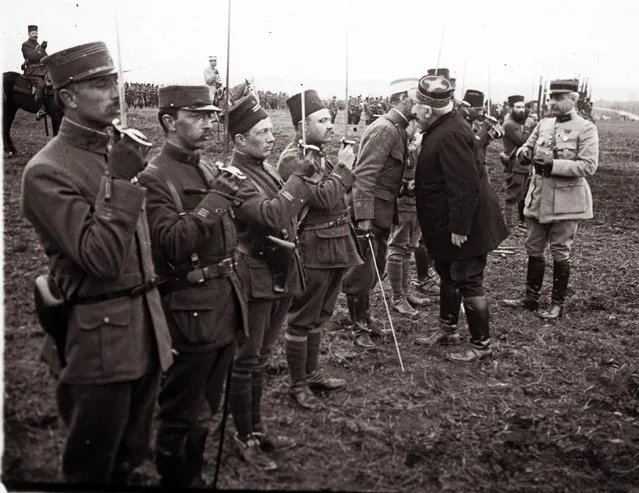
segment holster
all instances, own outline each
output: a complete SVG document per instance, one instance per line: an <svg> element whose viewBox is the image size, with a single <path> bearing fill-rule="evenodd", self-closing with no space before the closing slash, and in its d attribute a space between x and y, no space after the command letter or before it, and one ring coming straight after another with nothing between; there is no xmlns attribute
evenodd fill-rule
<svg viewBox="0 0 639 493"><path fill-rule="evenodd" d="M276 293L282 293L286 291L287 287L287 282L290 265L294 253L289 250L275 246L264 246L263 253L263 258L270 268L273 279L273 291Z"/></svg>
<svg viewBox="0 0 639 493"><path fill-rule="evenodd" d="M39 322L44 331L51 336L55 343L60 364L63 369L66 365L65 350L71 304L62 294L54 284L48 275L41 275L36 278L34 289L34 294L35 306Z"/></svg>

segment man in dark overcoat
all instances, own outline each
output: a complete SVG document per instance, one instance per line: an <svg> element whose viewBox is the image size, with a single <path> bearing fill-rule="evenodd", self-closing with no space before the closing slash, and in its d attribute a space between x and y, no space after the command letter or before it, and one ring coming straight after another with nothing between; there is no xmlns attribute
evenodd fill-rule
<svg viewBox="0 0 639 493"><path fill-rule="evenodd" d="M472 129L454 108L450 98L450 82L441 76L425 76L420 80L417 90L411 91L415 101L414 114L426 130L416 169L417 212L426 245L435 262L435 267L441 279L440 292L440 331L430 338L434 342L456 342L460 339L456 331L462 297L470 333L470 345L465 351L448 353L448 359L467 362L491 356L488 303L483 286L484 271L488 253L508 236L501 214L497 196L489 183L485 166L476 160Z"/></svg>

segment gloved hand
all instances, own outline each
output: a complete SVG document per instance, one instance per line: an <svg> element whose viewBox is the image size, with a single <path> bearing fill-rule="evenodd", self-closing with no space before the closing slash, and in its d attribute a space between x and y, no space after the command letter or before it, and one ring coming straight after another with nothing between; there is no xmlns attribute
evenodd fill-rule
<svg viewBox="0 0 639 493"><path fill-rule="evenodd" d="M415 191L415 180L413 179L411 180L404 180L400 187L399 193L399 197L405 196L406 197L415 197L416 192Z"/></svg>
<svg viewBox="0 0 639 493"><path fill-rule="evenodd" d="M367 233L372 231L373 227L373 223L371 219L367 219L363 220L358 220L356 225L359 232L363 233Z"/></svg>
<svg viewBox="0 0 639 493"><path fill-rule="evenodd" d="M129 181L144 169L146 163L144 153L136 143L129 137L125 135L114 144L108 156L108 165L111 171L113 177Z"/></svg>
<svg viewBox="0 0 639 493"><path fill-rule="evenodd" d="M316 170L313 151L307 149L305 157L295 166L295 168L291 174L298 176L302 178L310 178L315 174Z"/></svg>
<svg viewBox="0 0 639 493"><path fill-rule="evenodd" d="M533 156L533 152L531 148L524 146L517 152L517 157L519 160L521 164L526 165L531 164Z"/></svg>
<svg viewBox="0 0 639 493"><path fill-rule="evenodd" d="M551 175L554 162L552 155L547 155L543 156L538 154L533 161L533 165L537 174L541 174L542 176L547 177Z"/></svg>
<svg viewBox="0 0 639 493"><path fill-rule="evenodd" d="M219 193L228 198L234 198L237 193L242 182L246 179L246 175L240 170L234 166L225 165L218 161L216 165L219 170L220 171L211 187L211 190Z"/></svg>
<svg viewBox="0 0 639 493"><path fill-rule="evenodd" d="M338 163L342 163L350 170L352 170L355 160L355 154L353 149L353 145L349 144L342 143L342 146L338 153L337 157L338 159Z"/></svg>
<svg viewBox="0 0 639 493"><path fill-rule="evenodd" d="M45 50L46 50L47 46L48 46L48 42L47 41L43 41L41 44L42 49Z"/></svg>

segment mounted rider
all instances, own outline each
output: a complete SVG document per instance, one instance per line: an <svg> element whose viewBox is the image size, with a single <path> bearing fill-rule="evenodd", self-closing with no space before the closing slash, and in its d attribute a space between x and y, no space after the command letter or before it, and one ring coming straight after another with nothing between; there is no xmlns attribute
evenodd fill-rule
<svg viewBox="0 0 639 493"><path fill-rule="evenodd" d="M34 25L28 25L28 32L29 39L22 44L22 53L25 60L21 68L24 70L24 76L31 84L35 90L34 94L37 111L36 118L39 119L46 114L43 103L44 102L46 69L41 60L46 56L47 41L43 41L40 45L38 42L38 26Z"/></svg>

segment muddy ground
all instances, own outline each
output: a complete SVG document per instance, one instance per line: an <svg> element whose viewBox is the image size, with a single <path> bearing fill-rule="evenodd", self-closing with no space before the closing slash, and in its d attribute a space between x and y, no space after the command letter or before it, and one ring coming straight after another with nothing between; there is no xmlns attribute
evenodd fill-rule
<svg viewBox="0 0 639 493"><path fill-rule="evenodd" d="M600 123L601 155L599 171L590 181L595 202L595 219L581 224L573 250L572 296L568 300L564 319L557 323L545 323L532 314L502 308L497 300L522 292L526 261L522 235L505 240L517 252L513 255L490 254L486 282L491 308L494 359L462 366L444 360L439 350L413 344L416 338L435 331L438 308L433 302L415 320L393 315L406 372L401 372L392 338L381 341L377 350L367 352L355 347L343 325L345 312L343 296L325 338L321 359L327 371L348 380L348 389L325 398L326 410L314 413L299 410L289 398L286 366L280 346L269 371L264 408L268 428L295 437L301 445L278 458L279 470L268 474L249 468L234 454L229 440L222 458L219 487L238 489L431 492L639 492L639 338L639 123ZM4 451L1 481L56 481L65 431L58 419L54 399L55 384L38 355L44 336L37 323L32 300L32 281L46 269L45 256L32 229L19 212L20 175L27 161L46 141L42 123L21 112L12 131L21 155L4 161L5 316L4 351ZM162 141L154 110L132 111L131 122L154 140L156 153ZM278 140L272 163L293 134L288 115L281 110L272 114ZM491 181L502 196L503 177L498 159L501 143L494 143L489 154ZM145 463L134 477L135 484L155 485L159 479L151 462ZM209 436L204 479L212 481L215 465L217 437ZM373 297L374 314L382 320L386 314L378 287ZM542 303L549 303L551 271L547 271ZM214 143L210 153L220 157L222 146ZM361 136L363 126L348 129L351 135ZM228 438L234 429L229 419Z"/></svg>

